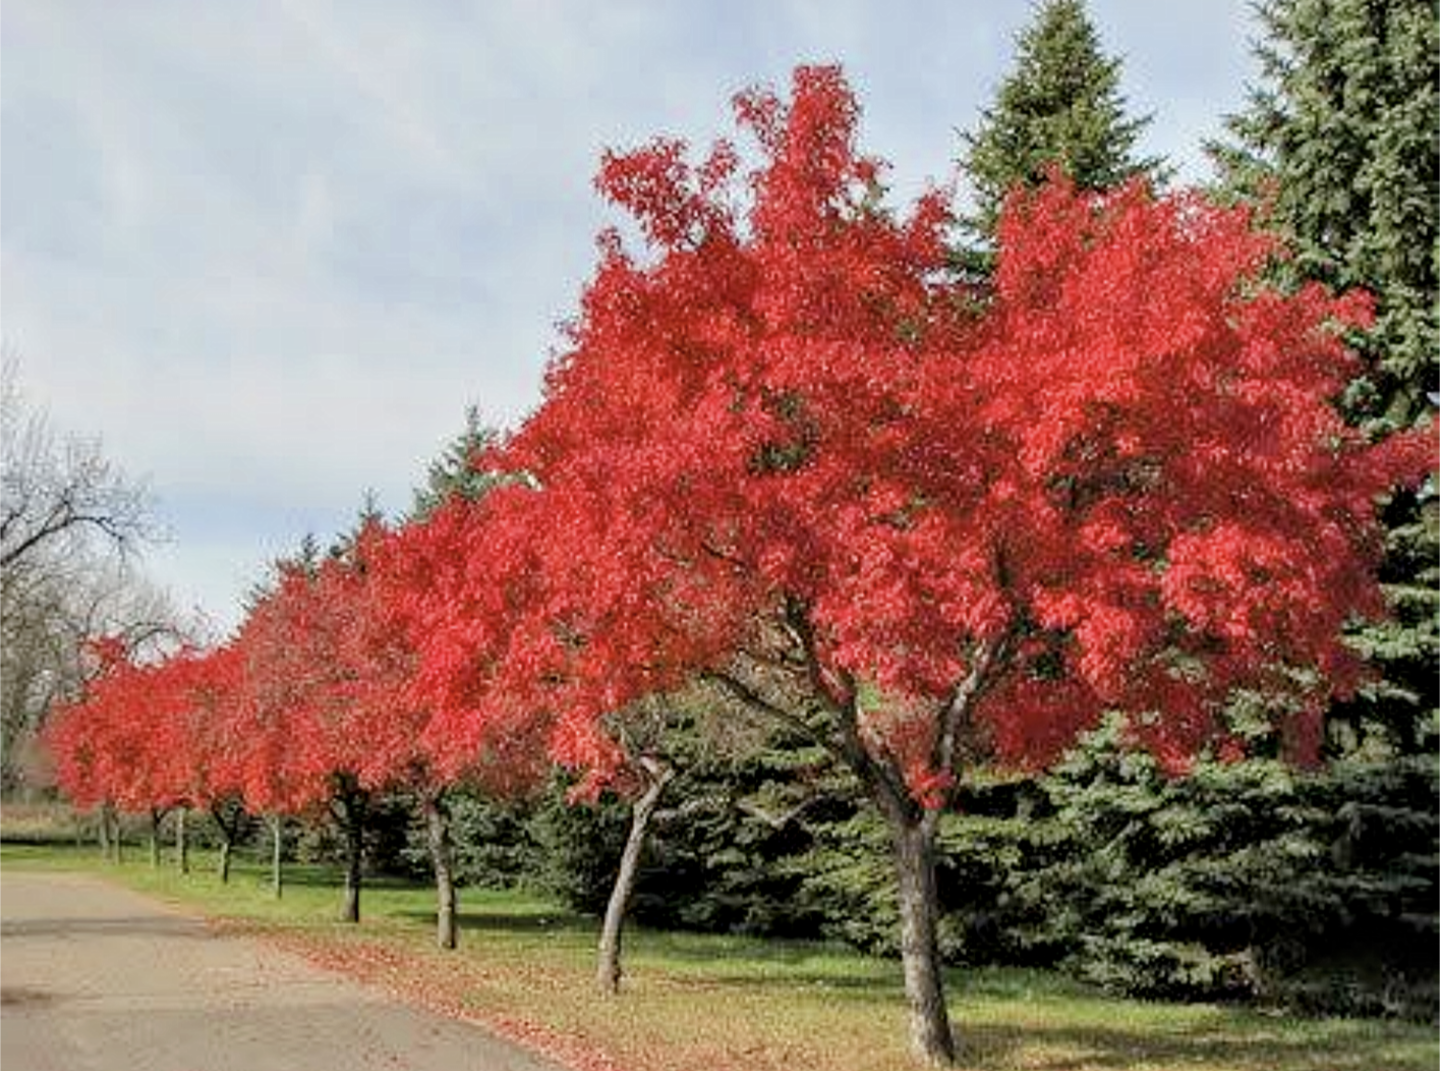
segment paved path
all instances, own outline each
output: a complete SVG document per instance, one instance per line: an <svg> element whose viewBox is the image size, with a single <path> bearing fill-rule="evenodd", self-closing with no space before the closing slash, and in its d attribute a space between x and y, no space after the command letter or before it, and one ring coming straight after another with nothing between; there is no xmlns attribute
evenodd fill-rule
<svg viewBox="0 0 1440 1071"><path fill-rule="evenodd" d="M556 1071L554 1066L496 1039L476 1026L423 1013L257 941L215 934L200 921L169 910L137 894L89 876L10 870L0 872L0 1068L4 1071L502 1071Z"/></svg>

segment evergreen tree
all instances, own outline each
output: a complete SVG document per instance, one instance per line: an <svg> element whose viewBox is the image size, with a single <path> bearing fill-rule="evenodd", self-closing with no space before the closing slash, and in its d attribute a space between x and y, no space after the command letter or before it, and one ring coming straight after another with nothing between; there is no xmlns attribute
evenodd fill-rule
<svg viewBox="0 0 1440 1071"><path fill-rule="evenodd" d="M1378 435L1425 421L1440 374L1440 323L1437 319L1437 268L1440 264L1440 162L1435 141L1440 119L1440 20L1432 0L1264 0L1257 9L1267 36L1255 47L1262 80L1251 92L1247 111L1228 119L1231 142L1209 146L1227 192L1267 205L1267 222L1288 242L1295 256L1280 268L1295 282L1315 279L1337 289L1364 288L1376 298L1376 324L1353 342L1368 364L1342 401L1350 418ZM1440 650L1440 507L1430 491L1398 497L1387 506L1388 556L1384 579L1395 619L1357 635L1357 646L1381 669L1381 680L1332 717L1332 742L1344 750L1375 740L1403 752L1432 750L1440 727L1435 667Z"/></svg>
<svg viewBox="0 0 1440 1071"><path fill-rule="evenodd" d="M445 448L440 457L428 466L424 485L415 490L412 516L423 520L452 495L457 495L476 501L503 479L497 473L480 470L475 464L477 457L485 451L497 445L500 437L496 430L483 424L478 406L472 404L466 407L464 428Z"/></svg>
<svg viewBox="0 0 1440 1071"><path fill-rule="evenodd" d="M1082 189L1107 190L1138 174L1161 180L1164 171L1158 158L1136 158L1134 146L1150 117L1130 118L1119 90L1121 60L1105 56L1082 0L1044 0L1030 25L1019 35L1015 71L1000 84L994 105L983 111L978 130L962 135L964 146L961 161L975 190L976 213L963 221L966 230L985 247L992 246L996 221L1006 193L1016 185L1034 186L1044 179L1049 167L1058 166Z"/></svg>
<svg viewBox="0 0 1440 1071"><path fill-rule="evenodd" d="M1321 770L1301 771L1275 760L1201 761L1189 777L1167 778L1151 757L1126 745L1123 723L1116 720L1089 735L1043 782L1053 813L1055 857L1022 873L1014 883L1049 927L1052 944L1067 950L1064 966L1079 976L1131 994L1179 998L1253 998L1329 1014L1434 1016L1438 820L1433 807L1439 772L1431 761L1415 757L1383 763L1338 761Z"/></svg>

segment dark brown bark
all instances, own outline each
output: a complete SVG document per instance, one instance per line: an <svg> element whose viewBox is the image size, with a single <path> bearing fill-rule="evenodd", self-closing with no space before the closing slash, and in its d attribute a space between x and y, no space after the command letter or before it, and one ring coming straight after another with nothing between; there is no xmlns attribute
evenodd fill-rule
<svg viewBox="0 0 1440 1071"><path fill-rule="evenodd" d="M670 766L648 758L641 763L646 783L643 793L633 804L629 831L605 914L598 951L597 984L602 991L610 995L619 994L622 975L621 959L623 926L653 814L668 783L673 779L674 773Z"/></svg>
<svg viewBox="0 0 1440 1071"><path fill-rule="evenodd" d="M454 877L453 856L448 813L442 796L437 793L423 795L422 806L426 823L427 839L435 880L437 899L437 945L443 949L455 949L458 943L457 897Z"/></svg>

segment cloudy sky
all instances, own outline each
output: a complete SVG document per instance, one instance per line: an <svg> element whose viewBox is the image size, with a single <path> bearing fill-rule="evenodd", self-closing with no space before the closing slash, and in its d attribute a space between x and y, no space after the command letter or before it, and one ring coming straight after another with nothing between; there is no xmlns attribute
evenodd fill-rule
<svg viewBox="0 0 1440 1071"><path fill-rule="evenodd" d="M841 62L863 105L862 145L890 162L896 201L953 178L959 131L971 129L1013 61L1013 38L1032 12L1027 0L223 0L6 0L0 14L0 328L28 401L63 431L100 436L106 455L152 487L171 540L147 554L148 573L185 609L200 608L222 631L237 622L241 597L275 556L293 551L307 532L325 541L349 525L368 490L393 514L403 511L427 464L460 429L471 402L495 425L514 424L539 401L539 378L593 265L595 232L615 219L592 191L599 152L673 134L702 145L731 132L728 98L756 82L784 88L796 63ZM1154 115L1142 151L1166 155L1191 182L1208 176L1199 146L1242 101L1254 29L1244 0L1089 0L1106 51L1124 58L1122 89L1134 113Z"/></svg>

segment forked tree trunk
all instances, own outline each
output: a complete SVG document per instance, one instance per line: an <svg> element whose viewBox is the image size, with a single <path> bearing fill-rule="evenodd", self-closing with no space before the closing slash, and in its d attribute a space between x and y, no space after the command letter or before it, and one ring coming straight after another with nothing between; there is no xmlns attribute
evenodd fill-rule
<svg viewBox="0 0 1440 1071"><path fill-rule="evenodd" d="M443 949L457 948L458 938L457 897L454 877L453 856L448 813L442 793L423 793L422 806L426 824L427 840L433 868L437 898L437 945Z"/></svg>
<svg viewBox="0 0 1440 1071"><path fill-rule="evenodd" d="M176 865L180 873L189 874L189 849L187 827L187 820L188 808L182 806L176 809L175 831L176 853Z"/></svg>
<svg viewBox="0 0 1440 1071"><path fill-rule="evenodd" d="M228 884L234 847L246 822L246 814L241 805L233 798L223 801L211 802L210 810L215 823L221 834L221 842L217 870L221 884Z"/></svg>
<svg viewBox="0 0 1440 1071"><path fill-rule="evenodd" d="M271 844L272 848L271 861L271 881L273 897L278 900L282 898L283 892L283 848L284 820L282 815L276 813L270 816Z"/></svg>
<svg viewBox="0 0 1440 1071"><path fill-rule="evenodd" d="M938 900L935 870L935 842L939 813L927 810L916 814L887 815L891 828L896 872L901 933L901 956L909 1015L910 1046L916 1057L934 1066L954 1065L957 1051L945 997L942 965L938 945Z"/></svg>
<svg viewBox="0 0 1440 1071"><path fill-rule="evenodd" d="M596 979L600 989L611 996L619 993L622 975L621 958L623 925L633 891L651 820L665 788L675 775L671 767L652 760L641 763L648 781L643 794L633 803L629 830L604 918L599 946Z"/></svg>

